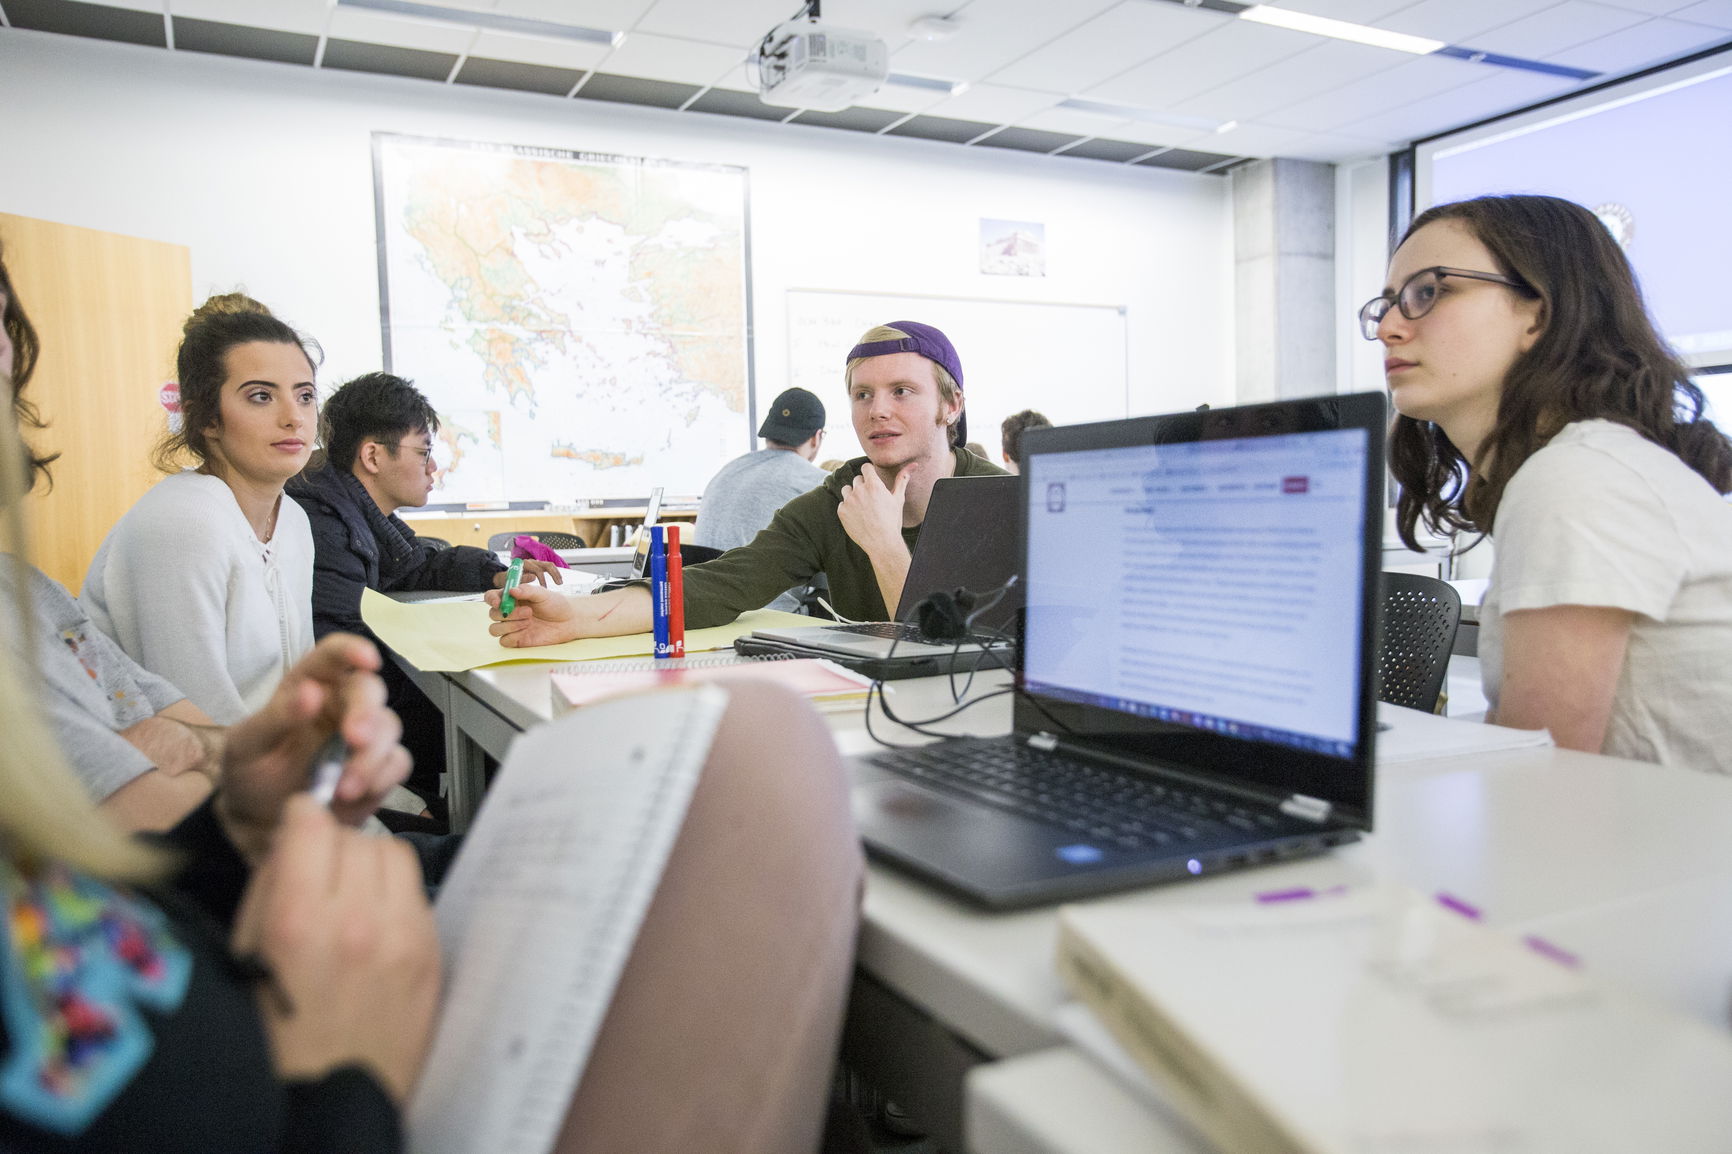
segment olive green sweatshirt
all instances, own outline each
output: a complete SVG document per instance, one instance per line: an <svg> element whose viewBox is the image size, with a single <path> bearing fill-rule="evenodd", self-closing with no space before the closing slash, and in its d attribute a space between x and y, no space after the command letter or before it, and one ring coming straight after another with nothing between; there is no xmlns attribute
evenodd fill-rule
<svg viewBox="0 0 1732 1154"><path fill-rule="evenodd" d="M843 617L877 622L890 619L890 609L884 605L872 564L866 553L849 538L836 513L844 488L858 476L867 459L859 456L836 470L820 486L788 502L753 540L712 561L690 567L683 571L686 625L694 629L726 624L745 611L761 608L791 587L806 583L819 572L828 575L829 601ZM954 449L955 476L1003 475L1004 470L960 447ZM920 525L901 530L911 552L920 533Z"/></svg>

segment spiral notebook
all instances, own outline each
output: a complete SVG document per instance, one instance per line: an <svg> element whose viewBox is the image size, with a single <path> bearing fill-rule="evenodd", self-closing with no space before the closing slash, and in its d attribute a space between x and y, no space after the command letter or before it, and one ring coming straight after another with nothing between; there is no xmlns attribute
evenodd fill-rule
<svg viewBox="0 0 1732 1154"><path fill-rule="evenodd" d="M727 697L713 688L699 686L687 691L612 701L534 728L516 740L444 884L435 907L447 983L426 1065L405 1113L411 1154L507 1150L538 1154L551 1149L686 813Z"/></svg>

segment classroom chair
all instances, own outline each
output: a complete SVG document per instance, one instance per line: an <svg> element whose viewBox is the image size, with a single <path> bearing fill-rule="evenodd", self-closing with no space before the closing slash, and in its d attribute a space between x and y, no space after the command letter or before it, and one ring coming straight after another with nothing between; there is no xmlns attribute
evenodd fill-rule
<svg viewBox="0 0 1732 1154"><path fill-rule="evenodd" d="M1382 637L1377 659L1377 696L1379 700L1428 712L1438 709L1461 612L1460 595L1444 581L1419 575L1384 572L1382 578L1381 617Z"/></svg>
<svg viewBox="0 0 1732 1154"><path fill-rule="evenodd" d="M560 531L529 531L525 530L504 532L491 535L488 540L488 549L497 552L509 550L515 538L521 536L529 537L553 549L579 549L587 547L585 540L576 534Z"/></svg>

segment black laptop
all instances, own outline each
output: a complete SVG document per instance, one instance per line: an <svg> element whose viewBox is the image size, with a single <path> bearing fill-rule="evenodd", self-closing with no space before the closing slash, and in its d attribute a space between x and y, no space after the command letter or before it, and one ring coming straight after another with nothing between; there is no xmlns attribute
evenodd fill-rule
<svg viewBox="0 0 1732 1154"><path fill-rule="evenodd" d="M1020 581L1010 581L1022 564L1018 534L1021 485L1017 477L1000 475L942 479L935 482L893 622L843 623L758 630L735 644L741 652L794 652L826 658L878 679L895 679L948 672L954 668L1008 668L1014 655L1014 628L1024 599ZM917 605L936 592L953 594L962 589L977 598L961 636L935 636L922 632L915 622Z"/></svg>
<svg viewBox="0 0 1732 1154"><path fill-rule="evenodd" d="M1368 393L1027 431L1021 511L1026 606L1012 735L951 741L853 758L855 813L870 852L989 908L1017 908L1309 854L1354 840L1371 827L1375 709L1373 684L1386 413L1383 394Z"/></svg>

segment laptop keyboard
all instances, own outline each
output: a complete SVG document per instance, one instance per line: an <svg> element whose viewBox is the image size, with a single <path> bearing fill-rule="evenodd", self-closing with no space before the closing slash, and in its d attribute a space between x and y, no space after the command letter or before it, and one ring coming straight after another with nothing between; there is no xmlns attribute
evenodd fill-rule
<svg viewBox="0 0 1732 1154"><path fill-rule="evenodd" d="M870 762L927 784L1127 850L1135 850L1221 836L1243 836L1263 828L1273 832L1280 823L1273 814L1239 806L1216 795L1156 781L1053 751L999 744L982 747L948 742L925 747L874 754Z"/></svg>

